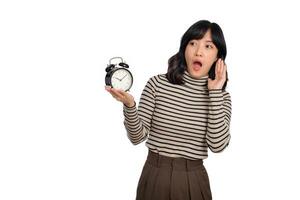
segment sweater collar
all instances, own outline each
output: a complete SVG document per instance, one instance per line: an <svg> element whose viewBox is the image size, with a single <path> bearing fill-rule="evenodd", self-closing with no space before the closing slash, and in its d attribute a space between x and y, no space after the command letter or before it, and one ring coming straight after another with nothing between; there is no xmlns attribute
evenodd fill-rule
<svg viewBox="0 0 300 200"><path fill-rule="evenodd" d="M195 78L191 76L187 70L185 70L183 75L184 85L185 85L192 88L198 89L202 88L200 89L207 89L208 79L208 75L201 77L198 79Z"/></svg>

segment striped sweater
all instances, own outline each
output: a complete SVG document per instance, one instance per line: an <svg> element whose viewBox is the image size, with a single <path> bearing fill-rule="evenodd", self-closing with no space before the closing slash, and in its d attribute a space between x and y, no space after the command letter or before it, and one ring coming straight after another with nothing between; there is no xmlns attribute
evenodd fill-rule
<svg viewBox="0 0 300 200"><path fill-rule="evenodd" d="M230 139L231 99L230 94L226 91L219 89L208 90L207 86L208 80L208 75L199 79L192 78L186 70L183 75L184 84L180 85L170 83L167 79L165 74L160 74L150 78L144 88L137 109L136 104L132 107L128 107L123 103L124 123L128 137L132 143L136 145L147 139L146 146L152 151L165 156L174 157L182 157L193 160L207 158L208 154L207 150L208 148L213 152L221 152L228 146Z"/></svg>

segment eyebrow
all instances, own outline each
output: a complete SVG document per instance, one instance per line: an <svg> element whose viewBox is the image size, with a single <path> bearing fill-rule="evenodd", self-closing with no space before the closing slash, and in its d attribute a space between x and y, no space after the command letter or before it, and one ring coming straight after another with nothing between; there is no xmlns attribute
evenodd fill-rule
<svg viewBox="0 0 300 200"><path fill-rule="evenodd" d="M205 40L205 42L209 42L214 44L215 43L211 40ZM198 40L196 39L193 39L190 41L194 40Z"/></svg>

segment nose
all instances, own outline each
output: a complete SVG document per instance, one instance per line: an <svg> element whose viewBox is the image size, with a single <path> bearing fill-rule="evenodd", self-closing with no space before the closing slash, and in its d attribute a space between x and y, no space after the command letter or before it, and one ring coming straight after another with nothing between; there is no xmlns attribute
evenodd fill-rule
<svg viewBox="0 0 300 200"><path fill-rule="evenodd" d="M201 46L199 45L197 49L195 51L195 55L198 56L203 56L203 52Z"/></svg>

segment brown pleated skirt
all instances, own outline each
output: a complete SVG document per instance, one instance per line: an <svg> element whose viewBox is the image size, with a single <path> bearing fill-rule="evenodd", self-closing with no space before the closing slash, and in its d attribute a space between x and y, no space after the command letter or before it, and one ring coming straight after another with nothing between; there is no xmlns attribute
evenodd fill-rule
<svg viewBox="0 0 300 200"><path fill-rule="evenodd" d="M138 184L136 198L136 200L211 200L212 198L210 187L209 178L206 170L203 164L203 160L190 160L183 158L174 158L160 155L149 150L148 156L143 168Z"/></svg>

